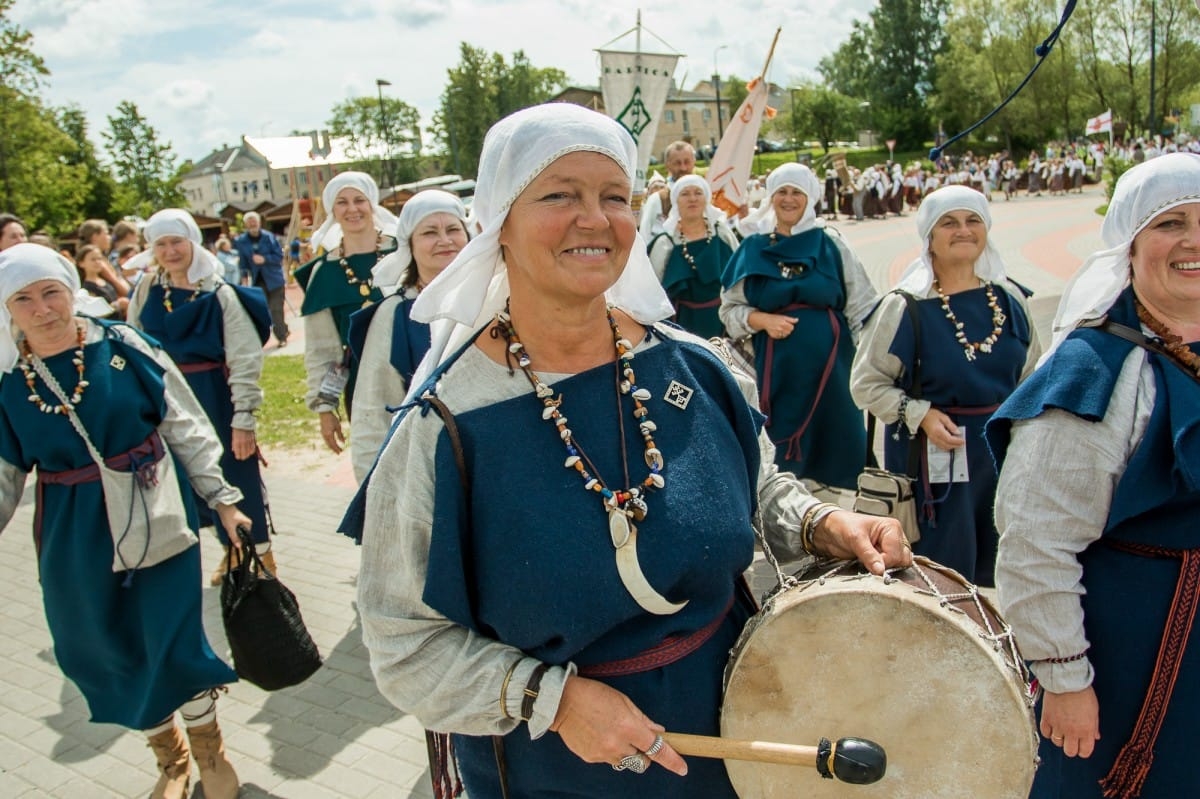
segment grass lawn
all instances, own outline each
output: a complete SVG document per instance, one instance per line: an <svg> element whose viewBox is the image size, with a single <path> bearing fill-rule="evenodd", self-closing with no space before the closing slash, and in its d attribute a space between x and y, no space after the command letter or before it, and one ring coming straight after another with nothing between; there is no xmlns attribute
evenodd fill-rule
<svg viewBox="0 0 1200 799"><path fill-rule="evenodd" d="M304 402L306 390L303 354L270 356L266 358L260 383L265 396L258 418L257 436L261 444L271 447L291 448L311 446L315 442L320 442L320 430L318 416L307 408Z"/></svg>

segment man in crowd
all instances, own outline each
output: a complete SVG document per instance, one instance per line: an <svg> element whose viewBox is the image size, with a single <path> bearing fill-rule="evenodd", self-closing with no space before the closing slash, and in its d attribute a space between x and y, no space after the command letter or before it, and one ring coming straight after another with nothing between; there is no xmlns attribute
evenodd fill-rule
<svg viewBox="0 0 1200 799"><path fill-rule="evenodd" d="M639 231L646 242L651 242L655 236L663 230L662 225L670 211L670 187L678 179L693 173L695 165L695 150L689 142L679 140L668 145L664 154L664 161L669 177L667 186L655 192L647 194L642 210Z"/></svg>
<svg viewBox="0 0 1200 799"><path fill-rule="evenodd" d="M234 240L233 244L238 254L241 273L248 276L249 285L260 287L266 295L274 335L280 348L286 346L289 332L284 316L285 278L283 268L283 253L279 242L272 233L263 230L260 214L251 211L243 216L245 231Z"/></svg>

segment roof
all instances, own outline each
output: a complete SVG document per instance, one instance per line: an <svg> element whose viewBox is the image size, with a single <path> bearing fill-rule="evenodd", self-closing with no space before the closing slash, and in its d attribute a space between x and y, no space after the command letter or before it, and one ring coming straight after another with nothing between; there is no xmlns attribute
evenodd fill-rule
<svg viewBox="0 0 1200 799"><path fill-rule="evenodd" d="M318 150L324 143L326 137L322 136L319 144L316 132L303 136L271 137L243 137L244 143L266 159L271 169L287 169L298 167L345 164L379 157L384 153L369 150L356 155L349 154L349 139L337 137L328 137L329 153L322 155Z"/></svg>
<svg viewBox="0 0 1200 799"><path fill-rule="evenodd" d="M191 170L184 177L189 178L259 167L263 167L267 165L266 161L256 153L241 145L234 147L225 147L214 150L195 164Z"/></svg>

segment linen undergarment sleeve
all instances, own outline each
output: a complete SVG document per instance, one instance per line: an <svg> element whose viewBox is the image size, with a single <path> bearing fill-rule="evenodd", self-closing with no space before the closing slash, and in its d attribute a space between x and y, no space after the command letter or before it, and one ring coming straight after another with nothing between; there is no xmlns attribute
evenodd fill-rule
<svg viewBox="0 0 1200 799"><path fill-rule="evenodd" d="M749 303L744 291L744 279L721 291L721 303L718 314L730 338L736 340L746 338L758 332L749 326L749 315L757 309Z"/></svg>
<svg viewBox="0 0 1200 799"><path fill-rule="evenodd" d="M16 466L4 460L0 460L0 531L5 529L20 503L28 474Z"/></svg>
<svg viewBox="0 0 1200 799"><path fill-rule="evenodd" d="M886 425L898 422L900 403L906 392L896 384L908 367L890 350L901 322L907 312L907 305L903 296L893 293L886 294L864 329L853 362L850 380L850 391L856 405L872 414ZM915 435L932 404L927 400L910 399L905 411L906 425L911 435Z"/></svg>
<svg viewBox="0 0 1200 799"><path fill-rule="evenodd" d="M157 428L170 449L182 464L192 485L211 509L220 504L232 505L244 499L242 492L225 481L218 462L224 449L210 421L171 358L163 350L154 348L139 334L126 331L121 335L127 345L142 352L155 360L165 370L163 375L167 411L165 417ZM93 325L89 325L89 340L96 340L102 332Z"/></svg>
<svg viewBox="0 0 1200 799"><path fill-rule="evenodd" d="M1145 431L1155 399L1155 382L1144 352L1136 347L1124 362L1104 419L1095 423L1065 411L1052 408L1034 419L1015 422L996 494L996 524L1001 537L995 579L1002 613L1013 627L1024 656L1033 661L1032 669L1045 689L1055 693L1078 691L1091 684L1094 672L1088 658L1065 663L1036 662L1072 656L1089 648L1083 625L1081 566L1076 556L1102 535L1116 486Z"/></svg>
<svg viewBox="0 0 1200 799"><path fill-rule="evenodd" d="M342 361L343 355L343 348L332 313L329 309L323 309L304 317L305 333L305 348L304 359L307 386L306 403L310 410L317 412L337 412L337 406L323 401L319 398L320 388L329 367Z"/></svg>
<svg viewBox="0 0 1200 799"><path fill-rule="evenodd" d="M407 389L404 378L390 363L396 306L400 299L390 297L383 300L373 316L365 340L355 387L354 417L351 426L350 444L352 465L356 480L361 483L366 477L385 439L391 423L392 414L387 411L388 406L396 407L403 402Z"/></svg>
<svg viewBox="0 0 1200 799"><path fill-rule="evenodd" d="M651 245L648 255L655 274L660 283L663 279L668 262L675 246L672 238L668 236L658 236Z"/></svg>
<svg viewBox="0 0 1200 799"><path fill-rule="evenodd" d="M839 251L842 261L842 273L846 294L844 314L849 326L852 341L857 345L862 332L864 320L879 301L879 294L870 280L861 261L837 232L832 229L826 229L826 233Z"/></svg>
<svg viewBox="0 0 1200 799"><path fill-rule="evenodd" d="M215 287L218 301L222 307L225 360L229 372L228 381L235 413L231 425L235 429L254 431L257 423L254 413L263 403L263 392L259 385L264 363L263 349L252 319L232 288L222 288L223 283L217 283Z"/></svg>
<svg viewBox="0 0 1200 799"><path fill-rule="evenodd" d="M639 223L639 232L647 246L656 233L655 228L660 225L660 219L662 215L662 205L660 195L656 190L648 194L642 207Z"/></svg>

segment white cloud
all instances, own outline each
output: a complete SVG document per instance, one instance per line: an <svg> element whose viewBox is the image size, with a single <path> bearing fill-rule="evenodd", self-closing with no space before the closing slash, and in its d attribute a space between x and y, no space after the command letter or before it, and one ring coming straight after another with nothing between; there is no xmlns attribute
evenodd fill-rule
<svg viewBox="0 0 1200 799"><path fill-rule="evenodd" d="M205 107L211 103L215 93L214 87L207 82L193 79L174 80L154 94L154 99L172 109L188 111Z"/></svg>
<svg viewBox="0 0 1200 799"><path fill-rule="evenodd" d="M261 30L254 34L247 43L247 47L254 51L262 53L275 53L280 52L286 49L288 45L287 40L283 36L276 32L271 30Z"/></svg>

